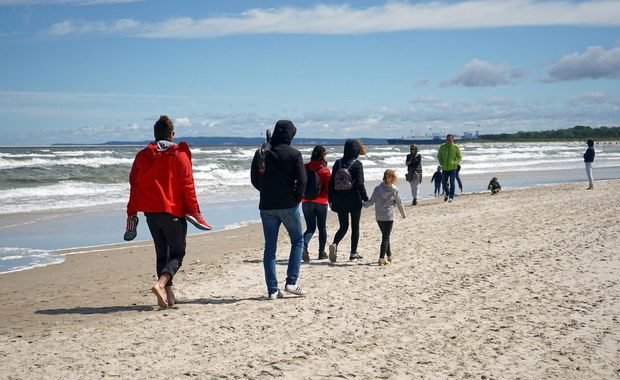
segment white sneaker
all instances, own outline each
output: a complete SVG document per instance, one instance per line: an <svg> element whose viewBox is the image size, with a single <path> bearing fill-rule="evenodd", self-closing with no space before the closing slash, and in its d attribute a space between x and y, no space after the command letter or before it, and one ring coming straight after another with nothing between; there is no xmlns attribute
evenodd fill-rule
<svg viewBox="0 0 620 380"><path fill-rule="evenodd" d="M279 288L276 292L270 293L268 295L268 299L273 300L277 299L282 298L284 297L282 292L281 292Z"/></svg>
<svg viewBox="0 0 620 380"><path fill-rule="evenodd" d="M451 203L453 200L453 198L449 198L448 203Z"/></svg>
<svg viewBox="0 0 620 380"><path fill-rule="evenodd" d="M300 285L296 284L287 284L284 290L287 292L298 295L306 295L307 293Z"/></svg>

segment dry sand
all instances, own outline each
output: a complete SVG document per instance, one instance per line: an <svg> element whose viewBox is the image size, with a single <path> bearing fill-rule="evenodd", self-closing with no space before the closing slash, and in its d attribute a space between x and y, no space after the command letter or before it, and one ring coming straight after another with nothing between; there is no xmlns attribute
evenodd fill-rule
<svg viewBox="0 0 620 380"><path fill-rule="evenodd" d="M184 266L175 279L178 307L160 310L149 289L154 281L154 253L150 243L133 243L94 248L88 253L69 255L62 264L1 275L0 350L2 379L186 378L249 379L399 379L422 378L526 379L620 379L620 180L597 182L595 191L586 191L584 183L505 191L498 195L478 194L459 196L450 205L436 198L407 208L408 218L397 220L391 239L396 261L384 267L376 265L380 236L372 208L363 211L360 245L361 262L340 261L334 265L316 260L302 264L300 282L310 293L305 297L286 295L284 299L267 301L262 265L262 232L260 223L233 230L191 236ZM278 270L280 282L285 277L288 240L282 231L279 248ZM349 249L349 233L339 247L343 257ZM334 213L330 213L330 241L336 229ZM317 236L310 244L313 260L316 256ZM400 183L401 191L407 191L406 183Z"/></svg>

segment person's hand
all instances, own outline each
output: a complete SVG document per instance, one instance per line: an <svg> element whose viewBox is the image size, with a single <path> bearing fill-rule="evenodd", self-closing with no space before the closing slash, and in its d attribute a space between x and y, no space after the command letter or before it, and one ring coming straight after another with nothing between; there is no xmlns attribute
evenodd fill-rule
<svg viewBox="0 0 620 380"><path fill-rule="evenodd" d="M130 241L134 239L137 235L137 228L139 221L139 220L136 214L133 214L128 216L126 222L126 230L124 234L124 240L126 241Z"/></svg>

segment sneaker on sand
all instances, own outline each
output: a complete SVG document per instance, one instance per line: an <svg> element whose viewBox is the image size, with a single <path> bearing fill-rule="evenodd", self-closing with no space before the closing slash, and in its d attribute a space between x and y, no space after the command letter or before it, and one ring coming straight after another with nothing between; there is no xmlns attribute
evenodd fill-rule
<svg viewBox="0 0 620 380"><path fill-rule="evenodd" d="M318 258L318 260L324 260L328 258L328 256L326 252L320 252Z"/></svg>
<svg viewBox="0 0 620 380"><path fill-rule="evenodd" d="M388 263L390 262L385 259L380 259L382 258L378 259L378 265L385 265L390 264Z"/></svg>
<svg viewBox="0 0 620 380"><path fill-rule="evenodd" d="M137 215L130 215L132 216L128 216L126 226L126 231L124 235L124 240L126 241L130 241L134 239L137 235L137 226L139 222Z"/></svg>
<svg viewBox="0 0 620 380"><path fill-rule="evenodd" d="M303 262L307 262L306 263L310 261L309 253L306 244L304 244L302 258Z"/></svg>
<svg viewBox="0 0 620 380"><path fill-rule="evenodd" d="M212 226L208 225L203 218L199 212L190 212L185 215L185 219L191 223L196 227L199 229L208 231L212 229Z"/></svg>
<svg viewBox="0 0 620 380"><path fill-rule="evenodd" d="M333 263L335 263L337 259L337 245L335 244L330 244L329 247L329 260Z"/></svg>
<svg viewBox="0 0 620 380"><path fill-rule="evenodd" d="M357 253L355 252L356 253L351 253L350 256L349 260L351 261L355 260L359 260L363 259L363 257Z"/></svg>
<svg viewBox="0 0 620 380"><path fill-rule="evenodd" d="M284 289L287 292L298 295L306 295L307 292L299 285L297 284L287 284Z"/></svg>
<svg viewBox="0 0 620 380"><path fill-rule="evenodd" d="M284 297L283 293L282 293L279 288L276 292L270 293L268 295L268 299L273 300L277 299L282 298Z"/></svg>
<svg viewBox="0 0 620 380"><path fill-rule="evenodd" d="M453 200L453 198L449 198L448 203L451 203Z"/></svg>

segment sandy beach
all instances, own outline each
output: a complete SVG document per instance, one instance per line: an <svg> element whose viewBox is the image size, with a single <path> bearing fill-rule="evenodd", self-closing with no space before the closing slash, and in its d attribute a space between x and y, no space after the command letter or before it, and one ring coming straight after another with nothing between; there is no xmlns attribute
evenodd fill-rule
<svg viewBox="0 0 620 380"><path fill-rule="evenodd" d="M339 261L335 264L316 260L317 237L310 243L311 263L303 263L299 282L310 292L305 298L286 294L284 299L267 301L262 265L262 229L260 224L190 236L185 264L175 279L178 306L161 310L149 290L154 281L154 251L149 241L91 248L88 253L72 253L60 264L0 275L4 297L0 315L0 353L3 365L0 379L187 378L212 379L409 379L413 378L532 379L620 379L620 180L597 181L595 191L587 191L585 182L505 191L494 197L487 193L459 195L451 205L440 199L425 200L416 206L406 206L408 218L396 220L392 237L393 264L377 266L380 235L372 208L363 211L360 244L361 262ZM284 282L289 243L282 229L278 254L278 279ZM330 212L329 241L337 229L335 213ZM338 249L344 259L349 247L349 233ZM404 194L408 191L405 181L397 185Z"/></svg>

